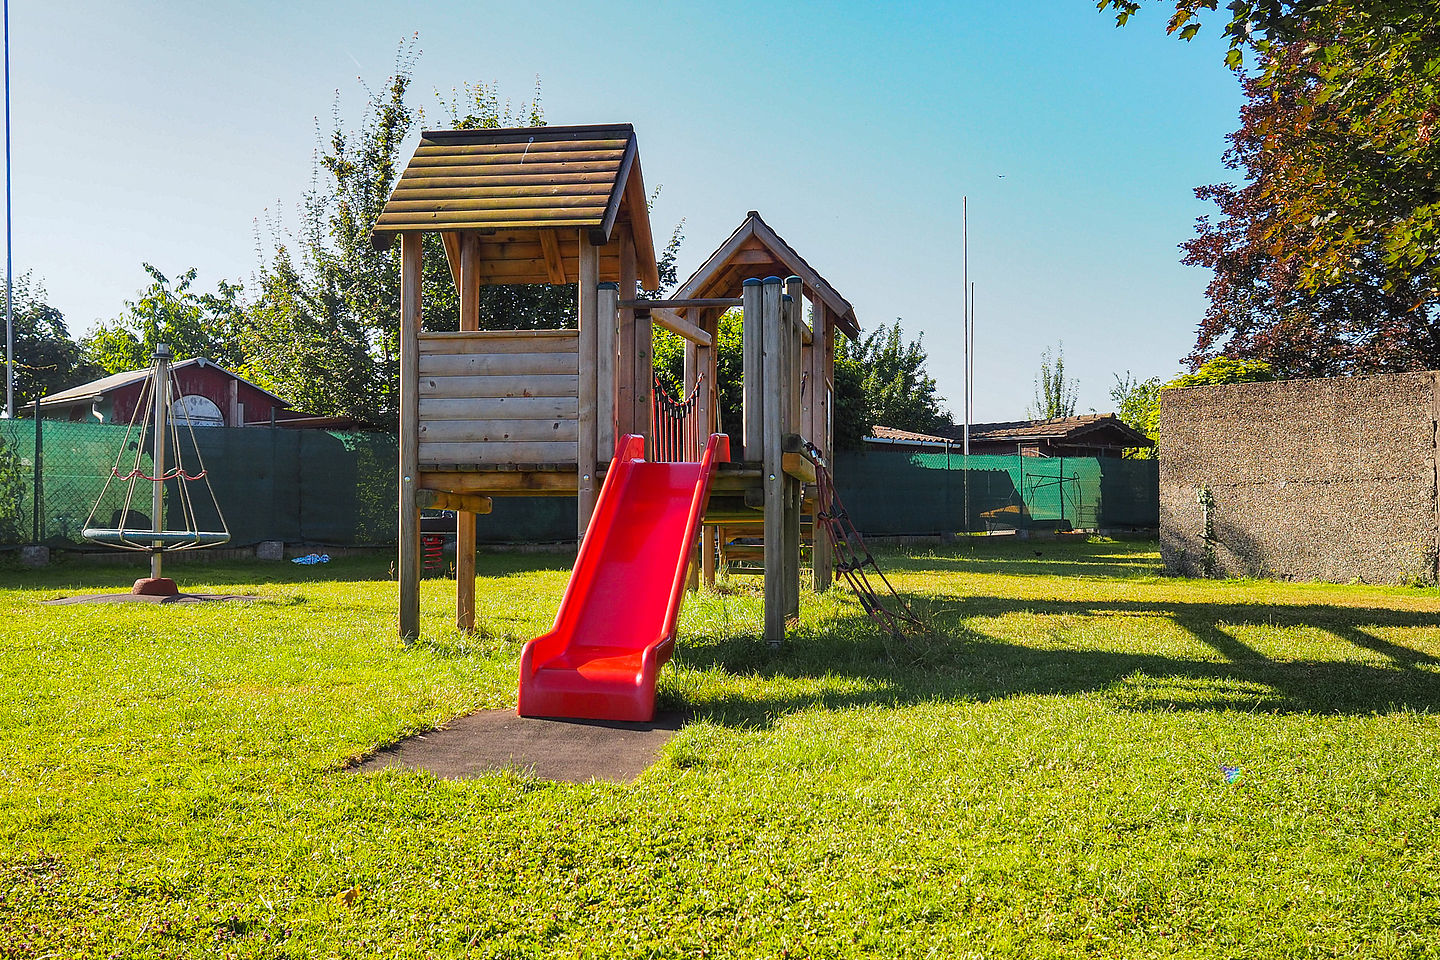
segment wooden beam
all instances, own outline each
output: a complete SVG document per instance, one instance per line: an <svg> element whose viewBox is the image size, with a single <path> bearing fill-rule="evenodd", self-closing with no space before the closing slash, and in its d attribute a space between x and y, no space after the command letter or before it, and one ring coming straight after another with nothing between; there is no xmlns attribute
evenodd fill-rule
<svg viewBox="0 0 1440 960"><path fill-rule="evenodd" d="M817 478L815 466L807 457L800 453L783 453L782 458L782 468L786 475L806 483L815 483Z"/></svg>
<svg viewBox="0 0 1440 960"><path fill-rule="evenodd" d="M597 303L597 374L597 455L602 460L611 459L616 445L616 371L617 349L616 338L618 285L614 283L602 283L598 292Z"/></svg>
<svg viewBox="0 0 1440 960"><path fill-rule="evenodd" d="M782 299L782 286L778 278L769 278L761 286L760 358L766 390L762 393L762 432L764 508L764 638L772 647L784 642L787 607L787 591L785 587L785 507L786 483L782 463L783 423L785 407L783 384L785 365L784 317ZM748 458L751 448L747 433L746 452Z"/></svg>
<svg viewBox="0 0 1440 960"><path fill-rule="evenodd" d="M597 353L599 248L586 242L586 231L580 231L577 279L578 287L579 363L578 400L578 439L576 450L578 469L578 504L577 527L578 536L583 539L594 511L598 496L597 471Z"/></svg>
<svg viewBox="0 0 1440 960"><path fill-rule="evenodd" d="M616 424L617 436L635 433L634 413L635 355L634 349L635 329L635 308L626 304L627 299L633 304L636 288L636 253L631 232L626 224L622 224L620 231L620 278L619 295L620 309L617 328L616 403Z"/></svg>
<svg viewBox="0 0 1440 960"><path fill-rule="evenodd" d="M763 455L761 439L763 431L764 372L762 368L761 283L757 280L746 280L744 286L742 332L742 441L744 460L761 460Z"/></svg>
<svg viewBox="0 0 1440 960"><path fill-rule="evenodd" d="M713 525L701 525L701 568L703 585L707 588L714 588L716 580L716 545L717 530Z"/></svg>
<svg viewBox="0 0 1440 960"><path fill-rule="evenodd" d="M691 344L700 344L707 347L711 346L713 342L712 336L699 326L687 321L670 309L655 309L650 312L653 321L665 329L682 337Z"/></svg>
<svg viewBox="0 0 1440 960"><path fill-rule="evenodd" d="M684 346L682 362L683 394L681 400L691 397L695 394L699 376L699 358L696 344L687 341ZM698 462L700 458L700 449L697 445L703 446L702 434L697 417L695 433L688 438L683 454L686 460Z"/></svg>
<svg viewBox="0 0 1440 960"><path fill-rule="evenodd" d="M418 232L404 232L401 236L400 374L398 547L397 568L399 595L399 635L407 642L419 639L419 593L421 565L419 510L416 500L418 477L418 355L417 336L422 323L422 311L423 235Z"/></svg>
<svg viewBox="0 0 1440 960"><path fill-rule="evenodd" d="M810 350L809 389L811 397L810 417L807 438L829 462L831 457L830 424L830 397L834 352L834 327L831 312L823 300L812 300L814 307L813 322L816 341ZM813 589L818 593L829 590L833 574L833 548L819 518L815 516L812 552ZM817 505L816 511L826 509L826 505Z"/></svg>
<svg viewBox="0 0 1440 960"><path fill-rule="evenodd" d="M456 624L458 629L465 632L473 632L475 616L475 563L476 541L475 512L489 512L488 502L484 511L471 511L462 506L441 509L457 509L456 574ZM461 235L460 262L460 281L459 324L461 332L473 332L479 329L480 255L478 234L468 233ZM434 432L429 430L431 423L421 423L420 427L422 439L442 439Z"/></svg>
<svg viewBox="0 0 1440 960"><path fill-rule="evenodd" d="M420 474L420 484L423 489L459 493L478 493L505 496L573 496L577 491L577 474L573 471L511 471L501 472L483 471L431 470Z"/></svg>
<svg viewBox="0 0 1440 960"><path fill-rule="evenodd" d="M560 285L567 283L564 259L561 254L558 236L553 230L540 230L539 234L540 242L550 283Z"/></svg>
<svg viewBox="0 0 1440 960"><path fill-rule="evenodd" d="M743 298L698 298L676 299L648 299L640 298L626 299L622 298L619 306L655 310L668 309L673 310L680 309L714 307L729 308L743 305Z"/></svg>
<svg viewBox="0 0 1440 960"><path fill-rule="evenodd" d="M635 409L634 416L635 432L647 438L647 450L654 451L649 442L653 440L651 424L651 409L653 402L653 327L651 315L647 312L637 311L635 319L635 385L634 389Z"/></svg>
<svg viewBox="0 0 1440 960"><path fill-rule="evenodd" d="M493 508L493 500L488 496L430 490L422 488L417 491L417 503L422 509L449 510L469 515L472 519L472 529L470 538L472 561L470 565L472 581L474 572L473 553L475 539L473 533L473 517L477 515L490 514ZM460 539L464 540L462 532Z"/></svg>
<svg viewBox="0 0 1440 960"><path fill-rule="evenodd" d="M458 295L461 289L461 278L462 270L460 250L462 234L455 231L445 231L440 234L442 245L445 252L452 280Z"/></svg>

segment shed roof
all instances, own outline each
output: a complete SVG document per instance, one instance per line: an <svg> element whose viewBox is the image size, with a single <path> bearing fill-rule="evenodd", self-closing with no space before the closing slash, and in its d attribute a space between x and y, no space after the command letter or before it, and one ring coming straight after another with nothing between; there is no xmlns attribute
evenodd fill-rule
<svg viewBox="0 0 1440 960"><path fill-rule="evenodd" d="M426 131L372 229L372 241L379 250L387 248L397 233L412 231L504 233L512 235L485 252L487 259L536 261L533 277L513 270L490 282L550 282L543 260L527 247L543 232L586 230L593 245L609 244L617 222L629 222L634 237L640 281L650 290L658 287L659 281L635 133L631 124Z"/></svg>
<svg viewBox="0 0 1440 960"><path fill-rule="evenodd" d="M758 277L794 275L800 277L810 295L823 301L835 316L837 324L851 339L859 338L859 326L852 305L754 211L749 211L744 221L678 289L674 295L678 299L741 296L743 279Z"/></svg>
<svg viewBox="0 0 1440 960"><path fill-rule="evenodd" d="M144 380L151 374L148 367L110 375L42 397L40 401L41 407L74 403L96 399L110 392ZM278 406L289 407L290 403L239 375L205 358L196 357L172 363L171 372L194 366L202 369L209 367L244 383L274 399Z"/></svg>
<svg viewBox="0 0 1440 960"><path fill-rule="evenodd" d="M1129 447L1150 447L1154 444L1145 434L1121 420L1114 414L1092 414L1087 415L1039 420L1016 421L971 425L970 432L971 441L1063 441L1077 443L1095 443L1100 437L1108 434L1108 438L1098 442Z"/></svg>

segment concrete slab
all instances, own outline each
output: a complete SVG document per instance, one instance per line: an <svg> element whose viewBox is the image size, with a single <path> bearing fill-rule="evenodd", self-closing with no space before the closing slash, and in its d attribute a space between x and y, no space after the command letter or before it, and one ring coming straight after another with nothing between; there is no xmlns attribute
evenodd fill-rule
<svg viewBox="0 0 1440 960"><path fill-rule="evenodd" d="M511 710L486 710L454 720L441 729L417 735L376 753L354 768L365 773L386 769L422 770L444 778L466 778L504 770L521 771L543 779L577 783L595 780L623 783L633 781L657 759L663 748L681 727L685 718L682 713L661 713L650 724L582 720L521 718Z"/></svg>

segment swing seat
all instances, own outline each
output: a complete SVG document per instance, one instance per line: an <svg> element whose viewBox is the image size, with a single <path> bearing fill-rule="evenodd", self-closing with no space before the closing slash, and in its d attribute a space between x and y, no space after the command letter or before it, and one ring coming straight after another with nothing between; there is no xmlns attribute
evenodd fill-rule
<svg viewBox="0 0 1440 960"><path fill-rule="evenodd" d="M199 547L219 545L230 541L229 532L179 531L156 531L127 528L85 528L81 534L86 540L110 546L159 545L163 547Z"/></svg>

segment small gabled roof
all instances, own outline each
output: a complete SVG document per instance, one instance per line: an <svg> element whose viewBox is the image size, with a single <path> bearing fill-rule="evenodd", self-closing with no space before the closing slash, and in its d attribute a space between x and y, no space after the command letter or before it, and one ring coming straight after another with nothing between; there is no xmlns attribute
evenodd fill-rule
<svg viewBox="0 0 1440 960"><path fill-rule="evenodd" d="M1155 444L1143 433L1121 420L1114 414L1094 414L1041 420L1017 421L970 425L970 441L1027 441L1061 440L1080 443L1096 434L1109 434L1109 445L1132 447L1150 447Z"/></svg>
<svg viewBox="0 0 1440 960"><path fill-rule="evenodd" d="M521 245L541 232L585 230L597 246L610 242L616 222L628 221L632 227L640 279L650 290L659 286L653 241L634 130L631 124L590 125L426 131L372 229L372 243L379 249L387 249L396 233L411 231L513 233Z"/></svg>
<svg viewBox="0 0 1440 960"><path fill-rule="evenodd" d="M800 277L810 294L824 302L833 314L840 329L853 340L859 338L860 330L852 305L754 211L749 211L744 221L720 247L681 285L673 296L677 299L692 299L741 296L743 279L758 277L794 275Z"/></svg>
<svg viewBox="0 0 1440 960"><path fill-rule="evenodd" d="M145 380L150 374L149 367L110 375L43 397L39 401L41 407L62 405L96 399L112 391ZM235 379L243 382L270 397L280 406L289 407L290 403L239 375L205 358L196 357L172 363L171 372L193 366L201 368L211 367Z"/></svg>
<svg viewBox="0 0 1440 960"><path fill-rule="evenodd" d="M872 428L869 436L863 439L867 442L896 444L937 445L951 445L955 442L947 437L921 433L877 424Z"/></svg>

